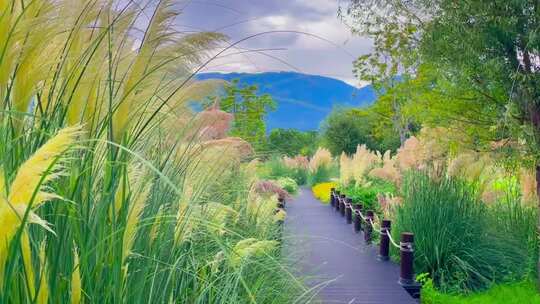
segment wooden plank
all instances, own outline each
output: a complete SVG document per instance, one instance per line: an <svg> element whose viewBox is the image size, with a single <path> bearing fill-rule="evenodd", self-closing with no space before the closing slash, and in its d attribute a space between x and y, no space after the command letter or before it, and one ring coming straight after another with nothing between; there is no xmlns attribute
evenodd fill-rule
<svg viewBox="0 0 540 304"><path fill-rule="evenodd" d="M287 218L284 224L284 254L300 276L306 278L307 284L318 291L318 297L321 303L394 303L399 304L418 303L397 283L399 275L399 266L391 262L377 261L377 247L365 245L363 238L353 231L353 225L347 224L345 218L328 205L324 205L315 199L309 189L302 189L298 197L287 203Z"/></svg>

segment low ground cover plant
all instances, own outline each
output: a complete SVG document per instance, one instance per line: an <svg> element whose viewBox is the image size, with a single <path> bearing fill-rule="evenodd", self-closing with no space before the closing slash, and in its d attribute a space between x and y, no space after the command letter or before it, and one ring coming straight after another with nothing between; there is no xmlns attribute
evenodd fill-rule
<svg viewBox="0 0 540 304"><path fill-rule="evenodd" d="M489 290L466 295L467 296L456 294L447 294L439 292L433 285L433 282L428 280L423 285L421 299L421 304L488 304L520 304L525 303L536 304L540 303L540 296L537 290L536 283L532 280L526 280L519 282L494 285Z"/></svg>
<svg viewBox="0 0 540 304"><path fill-rule="evenodd" d="M312 187L312 191L315 197L322 202L326 204L329 203L330 199L330 193L332 188L336 188L338 184L335 182L325 182L323 183L319 183L315 185Z"/></svg>

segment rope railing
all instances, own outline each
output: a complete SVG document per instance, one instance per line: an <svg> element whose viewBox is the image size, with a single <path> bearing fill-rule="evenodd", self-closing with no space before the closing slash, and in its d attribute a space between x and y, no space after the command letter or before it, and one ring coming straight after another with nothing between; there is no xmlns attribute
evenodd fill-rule
<svg viewBox="0 0 540 304"><path fill-rule="evenodd" d="M400 251L400 272L399 283L412 294L419 291L419 286L414 279L414 234L407 232L401 233L401 238L399 243L392 237L391 228L391 221L387 219L376 221L373 210L365 210L363 204L353 204L352 199L348 198L334 188L331 188L330 205L343 216L346 217L347 223L354 222L354 231L358 233L363 232L364 238L366 244L371 244L373 239L372 232L376 231L380 234L378 261L389 261L390 245Z"/></svg>
<svg viewBox="0 0 540 304"><path fill-rule="evenodd" d="M398 249L402 248L401 247L400 244L396 243L391 234L386 228L385 228L381 230L381 233L386 235L387 236L389 240L391 245Z"/></svg>
<svg viewBox="0 0 540 304"><path fill-rule="evenodd" d="M381 231L381 227L379 225L378 228L372 218L369 218L368 221L373 228L378 231Z"/></svg>

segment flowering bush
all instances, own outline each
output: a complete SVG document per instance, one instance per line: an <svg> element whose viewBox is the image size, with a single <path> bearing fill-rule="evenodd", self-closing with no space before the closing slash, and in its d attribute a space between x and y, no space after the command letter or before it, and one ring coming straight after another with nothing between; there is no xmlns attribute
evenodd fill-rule
<svg viewBox="0 0 540 304"><path fill-rule="evenodd" d="M319 200L324 203L329 203L330 199L330 194L331 188L335 188L337 187L337 183L333 182L325 182L323 183L319 183L312 187L312 191L315 197Z"/></svg>

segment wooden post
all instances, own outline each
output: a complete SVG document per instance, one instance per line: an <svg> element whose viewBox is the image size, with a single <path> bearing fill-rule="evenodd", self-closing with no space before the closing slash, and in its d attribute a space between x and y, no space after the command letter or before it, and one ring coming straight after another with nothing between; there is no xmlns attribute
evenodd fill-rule
<svg viewBox="0 0 540 304"><path fill-rule="evenodd" d="M353 202L351 198L347 198L347 203L350 204L350 207L347 207L345 211L346 213L346 220L347 224L351 224L352 222L352 204Z"/></svg>
<svg viewBox="0 0 540 304"><path fill-rule="evenodd" d="M330 201L330 206L334 206L335 198L335 188L331 188Z"/></svg>
<svg viewBox="0 0 540 304"><path fill-rule="evenodd" d="M389 220L383 220L381 224L380 239L380 245L378 259L382 261L388 261L389 259L389 250L390 242L388 234L391 232L391 221Z"/></svg>
<svg viewBox="0 0 540 304"><path fill-rule="evenodd" d="M334 209L337 211L339 211L339 207L341 200L342 194L338 194L336 197L336 199Z"/></svg>
<svg viewBox="0 0 540 304"><path fill-rule="evenodd" d="M343 206L344 202L346 198L346 195L345 194L341 194L340 196L340 200L339 198L338 203L336 207L336 211L340 212L341 214L341 210Z"/></svg>
<svg viewBox="0 0 540 304"><path fill-rule="evenodd" d="M283 209L285 209L285 199L283 198L278 198L278 202L277 207Z"/></svg>
<svg viewBox="0 0 540 304"><path fill-rule="evenodd" d="M342 199L340 207L340 213L343 218L345 215L345 208L346 210L345 206L348 199L348 198L344 196Z"/></svg>
<svg viewBox="0 0 540 304"><path fill-rule="evenodd" d="M363 219L360 215L359 217L360 225L360 231L363 231L365 226L365 224ZM359 212L363 215L364 215L364 211L365 212L363 204L359 204Z"/></svg>
<svg viewBox="0 0 540 304"><path fill-rule="evenodd" d="M399 284L406 286L415 285L414 272L414 252L413 248L414 242L414 234L409 232L404 232L401 234L400 251L400 255L401 259L400 266L400 273Z"/></svg>
<svg viewBox="0 0 540 304"><path fill-rule="evenodd" d="M372 221L374 217L374 213L372 210L368 210L366 213L366 222L364 226L364 239L366 243L366 244L370 244L372 240L372 234L373 228L371 224ZM370 220L371 218L371 222Z"/></svg>
<svg viewBox="0 0 540 304"><path fill-rule="evenodd" d="M355 212L354 221L354 230L357 234L358 233L362 230L361 223L361 217ZM354 210L358 212L361 212L362 207L361 203L360 205L354 205Z"/></svg>

